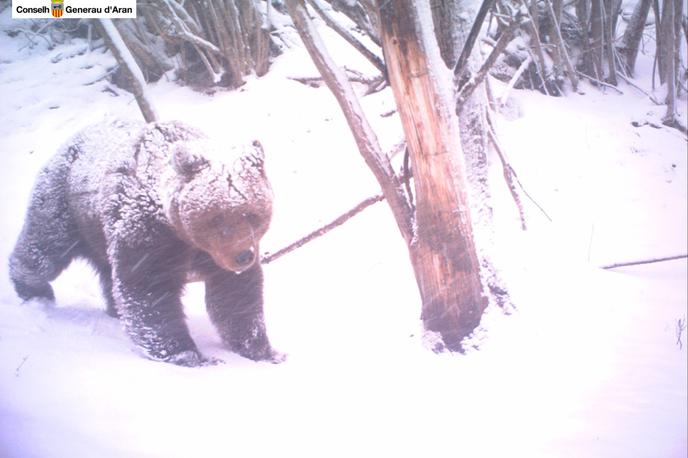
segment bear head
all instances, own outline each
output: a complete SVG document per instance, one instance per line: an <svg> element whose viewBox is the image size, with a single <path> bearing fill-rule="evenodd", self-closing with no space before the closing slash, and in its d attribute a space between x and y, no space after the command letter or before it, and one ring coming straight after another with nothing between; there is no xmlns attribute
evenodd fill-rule
<svg viewBox="0 0 688 458"><path fill-rule="evenodd" d="M170 193L164 201L165 211L177 234L193 246L208 253L217 265L226 270L238 273L245 271L259 261L259 243L269 227L272 213L272 191L264 170L264 153L260 142L229 148L221 148L206 139L193 139L174 143L170 156L173 186L167 186Z"/></svg>

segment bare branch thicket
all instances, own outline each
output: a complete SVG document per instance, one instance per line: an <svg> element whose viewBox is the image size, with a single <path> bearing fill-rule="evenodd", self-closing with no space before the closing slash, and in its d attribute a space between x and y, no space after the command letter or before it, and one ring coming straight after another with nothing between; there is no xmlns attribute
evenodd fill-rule
<svg viewBox="0 0 688 458"><path fill-rule="evenodd" d="M156 81L163 74L176 66L178 76L185 82L194 86L203 87L217 85L229 87L241 86L248 75L253 74L260 76L266 73L269 67L270 58L279 52L279 45L272 42L269 15L275 15L271 8L260 8L262 3L256 0L244 0L240 2L229 2L221 0L152 0L139 5L139 17L135 19L124 19L115 21L118 30L143 72L147 81Z"/></svg>

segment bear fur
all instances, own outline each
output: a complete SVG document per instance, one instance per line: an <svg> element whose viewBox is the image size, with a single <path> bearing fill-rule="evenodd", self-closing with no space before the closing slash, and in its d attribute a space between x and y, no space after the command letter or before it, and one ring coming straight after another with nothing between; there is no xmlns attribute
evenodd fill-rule
<svg viewBox="0 0 688 458"><path fill-rule="evenodd" d="M200 354L188 331L180 298L188 278L205 280L207 312L224 343L233 351L250 359L278 362L283 358L271 348L265 329L263 310L263 276L259 258L259 243L269 226L272 209L272 192L264 171L262 146L257 142L239 147L224 147L214 144L200 131L178 122L143 123L112 121L85 129L64 146L41 171L34 187L24 225L9 262L11 279L19 298L55 300L50 283L76 258L88 259L98 273L109 314L120 318L128 335L150 358L188 366L210 362Z"/></svg>

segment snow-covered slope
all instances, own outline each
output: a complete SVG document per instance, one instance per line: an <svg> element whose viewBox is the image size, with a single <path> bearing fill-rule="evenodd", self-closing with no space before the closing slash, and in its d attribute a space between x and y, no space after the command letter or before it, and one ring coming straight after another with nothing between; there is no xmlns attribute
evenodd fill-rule
<svg viewBox="0 0 688 458"><path fill-rule="evenodd" d="M521 232L506 189L495 189L496 230L499 266L517 308L508 315L490 308L476 350L466 355L435 355L422 347L419 316L420 303L404 246L385 204L377 204L341 227L266 267L266 319L272 341L289 359L281 365L257 364L224 351L204 312L202 285L190 285L185 298L191 331L203 352L226 361L223 365L192 370L148 361L136 352L116 321L106 316L95 277L85 265L76 264L56 281L57 307L46 309L37 304L21 304L8 281L6 262L0 262L0 457L378 456L686 457L687 393L686 333L678 330L686 321L686 260L608 271L597 270L596 265L686 252L687 182L686 140L673 130L631 126L632 121L654 120L662 110L632 88L623 87L624 95L603 94L588 86L584 94L555 99L524 92L512 92L512 116L499 116L496 124L504 146L524 186L553 219L552 223L526 201L529 231ZM347 210L379 189L359 155L346 125L327 89L307 87L287 78L317 74L304 51L296 46L277 60L268 76L252 80L238 91L203 95L164 80L150 88L161 117L193 123L214 135L243 141L259 138L266 148L266 163L276 196L274 222L262 248L272 252ZM109 116L140 118L133 96L95 80L114 63L109 54L83 52L87 43L77 40L48 51L39 40L34 48L23 47L27 40L0 33L0 164L0 259L7 259L21 226L34 175L59 144L83 126ZM397 142L401 133L396 118L379 116L394 107L390 92L365 97L362 102L386 149ZM337 38L323 31L337 61L364 71L372 71ZM2 29L13 27L7 9L0 18Z"/></svg>

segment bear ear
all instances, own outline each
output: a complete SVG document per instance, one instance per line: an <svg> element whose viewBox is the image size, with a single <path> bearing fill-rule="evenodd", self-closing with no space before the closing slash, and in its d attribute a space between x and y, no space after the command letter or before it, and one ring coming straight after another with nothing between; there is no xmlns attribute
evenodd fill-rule
<svg viewBox="0 0 688 458"><path fill-rule="evenodd" d="M185 177L190 178L208 166L209 164L206 158L197 153L190 150L189 145L183 142L177 142L173 147L171 160L174 170L179 174Z"/></svg>

